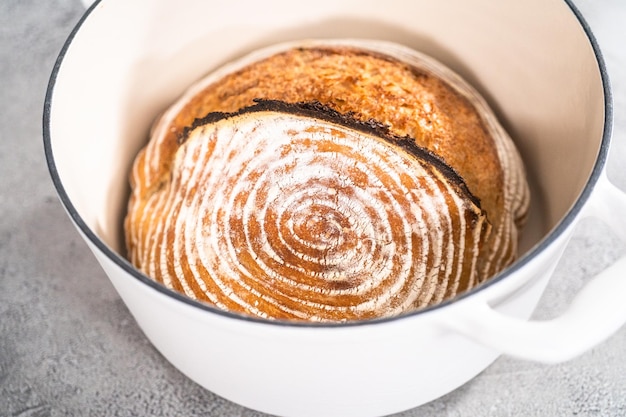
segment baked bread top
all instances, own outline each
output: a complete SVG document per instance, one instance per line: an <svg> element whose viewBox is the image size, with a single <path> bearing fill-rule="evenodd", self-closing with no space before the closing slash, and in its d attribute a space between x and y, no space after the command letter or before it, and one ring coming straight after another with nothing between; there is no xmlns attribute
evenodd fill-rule
<svg viewBox="0 0 626 417"><path fill-rule="evenodd" d="M405 309L420 308L453 296L489 278L512 262L516 255L518 235L528 210L528 190L521 160L512 142L482 98L462 79L435 61L414 51L392 43L348 40L344 41L309 41L276 46L254 53L215 71L193 86L159 118L153 129L150 142L137 156L131 176L132 192L125 224L130 260L147 274L146 255L140 250L141 242L154 238L155 219L164 214L154 210L153 203L172 191L172 182L180 166L175 163L182 153L190 133L199 129L222 137L225 120L250 122L249 115L263 113L258 111L240 111L245 108L259 109L256 100L261 99L268 103L301 103L299 117L303 117L301 110L316 102L318 114L304 117L329 123L325 114L340 115L345 122L336 120L332 123L346 126L346 120L378 127L373 136L381 136L381 129L394 138L393 146L399 149L418 148L431 155L463 184L465 204L476 206L474 212L487 226L466 230L480 230L479 252L474 260L457 258L446 262L467 262L472 265L454 285L442 284L447 290L436 292L442 296L425 297ZM346 315L343 319L369 318L399 313L395 307L386 311L363 315ZM276 318L307 318L288 314L259 314L231 307L227 309ZM195 298L206 299L200 293L178 285L180 290ZM323 316L318 311L310 315L321 320L341 320L337 315ZM271 109L267 111L293 115L299 112ZM446 264L434 266L440 270L452 267ZM207 118L212 111L220 113ZM159 262L171 262L163 258ZM162 244L169 245L167 238Z"/></svg>

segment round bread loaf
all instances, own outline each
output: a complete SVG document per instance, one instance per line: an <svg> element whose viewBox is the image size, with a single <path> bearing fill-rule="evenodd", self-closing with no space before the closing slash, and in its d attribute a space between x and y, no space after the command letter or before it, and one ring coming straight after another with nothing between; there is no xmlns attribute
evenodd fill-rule
<svg viewBox="0 0 626 417"><path fill-rule="evenodd" d="M150 277L193 298L230 311L266 318L323 321L359 320L390 316L432 305L451 298L479 284L509 265L516 257L518 236L528 211L529 194L521 159L514 145L482 98L462 79L433 59L394 43L353 40L323 40L284 44L260 50L213 72L193 86L156 121L148 143L137 156L131 174L131 193L125 225L129 261Z"/></svg>

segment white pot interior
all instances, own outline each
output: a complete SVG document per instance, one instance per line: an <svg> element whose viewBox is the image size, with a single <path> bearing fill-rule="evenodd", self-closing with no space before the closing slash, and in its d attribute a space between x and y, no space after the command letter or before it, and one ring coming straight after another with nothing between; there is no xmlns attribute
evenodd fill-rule
<svg viewBox="0 0 626 417"><path fill-rule="evenodd" d="M587 35L567 3L555 0L507 1L476 0L416 1L387 1L384 6L374 0L321 0L302 8L298 2L282 0L219 3L196 0L186 2L184 7L172 0L105 0L94 7L68 44L51 85L49 127L51 154L70 212L108 246L123 256L122 225L128 190L128 172L134 156L146 140L153 119L189 85L210 70L249 51L278 42L306 38L371 38L398 42L431 55L456 71L483 94L521 150L531 184L533 204L520 251L526 251L546 237L574 204L588 180L600 148L604 126L604 92L598 63Z"/></svg>

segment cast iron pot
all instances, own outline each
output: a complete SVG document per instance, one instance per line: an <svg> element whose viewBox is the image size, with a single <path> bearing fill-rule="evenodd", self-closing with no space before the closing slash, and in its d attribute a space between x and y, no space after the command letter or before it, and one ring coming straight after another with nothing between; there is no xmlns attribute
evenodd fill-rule
<svg viewBox="0 0 626 417"><path fill-rule="evenodd" d="M626 241L626 197L607 180L605 170L611 126L611 102L606 70L591 32L571 3L558 0L502 1L481 0L411 1L321 0L303 5L289 0L242 1L106 0L93 4L67 39L54 68L45 100L44 139L47 162L62 204L148 339L177 368L200 385L243 406L280 416L380 416L412 408L448 393L476 376L502 353L545 362L566 361L602 341L626 322L625 256L589 283L562 316L547 322L528 321L576 225L583 217L599 217ZM308 38L365 38L397 42L430 55L453 69L483 94L517 144L528 170L533 202L518 261L490 281L449 302L397 318L333 325L263 321L221 311L169 290L140 273L124 258L121 225L128 194L128 174L133 158L144 143L151 123L183 90L209 70L257 48L279 42Z"/></svg>

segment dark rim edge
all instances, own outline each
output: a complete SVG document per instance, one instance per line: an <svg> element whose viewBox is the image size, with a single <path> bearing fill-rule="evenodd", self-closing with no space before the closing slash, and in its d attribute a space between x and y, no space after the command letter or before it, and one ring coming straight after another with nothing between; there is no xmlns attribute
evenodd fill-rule
<svg viewBox="0 0 626 417"><path fill-rule="evenodd" d="M137 270L123 257L113 250L94 233L81 217L69 198L63 186L56 167L51 144L50 125L51 110L55 84L65 56L70 48L73 40L80 28L93 10L102 0L96 0L86 11L70 33L59 53L54 65L48 84L44 101L43 128L44 153L52 181L60 199L68 214L88 240L113 262L132 276L156 291L189 305L205 311L229 318L268 325L294 327L328 328L372 325L400 320L435 311L453 303L471 296L489 287L522 268L538 253L548 246L570 226L590 196L603 171L608 155L613 116L613 109L611 89L607 69L598 44L588 24L571 0L563 0L578 21L591 45L597 62L603 86L604 96L604 128L598 154L589 178L581 193L569 210L547 236L509 267L487 281L461 295L433 306L397 316L370 320L340 323L318 323L262 319L225 311L189 298L156 282Z"/></svg>

